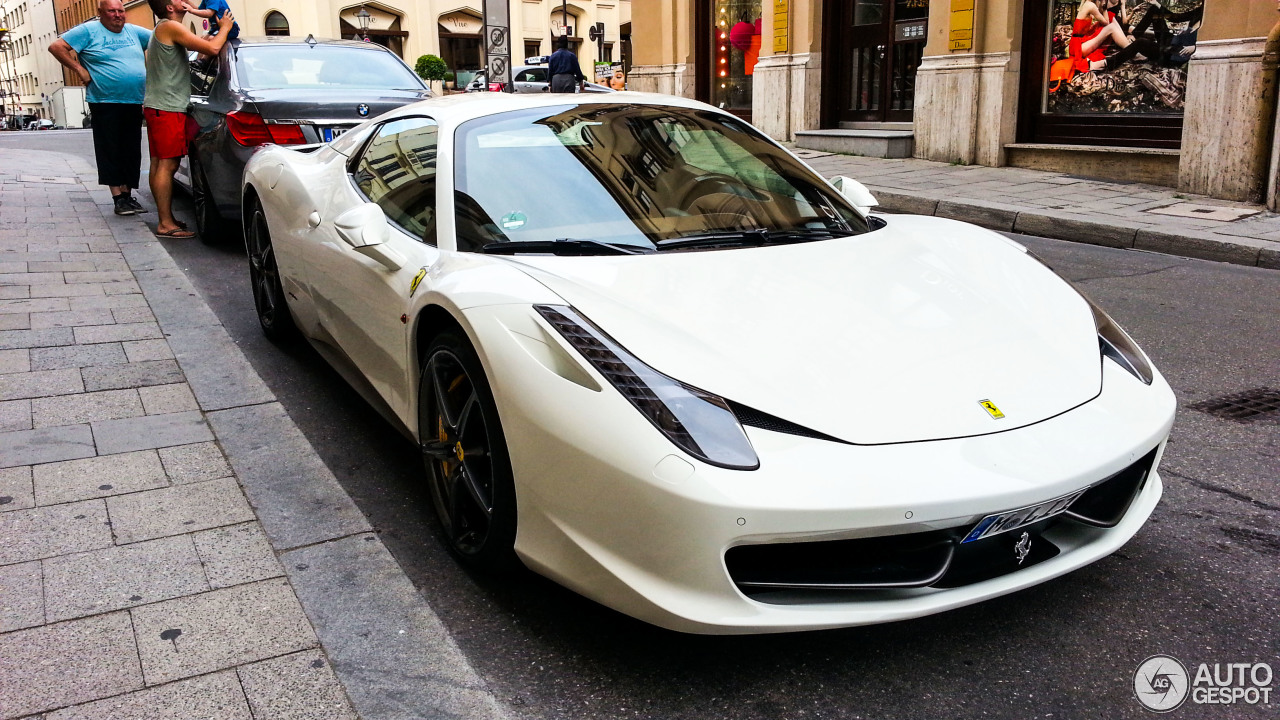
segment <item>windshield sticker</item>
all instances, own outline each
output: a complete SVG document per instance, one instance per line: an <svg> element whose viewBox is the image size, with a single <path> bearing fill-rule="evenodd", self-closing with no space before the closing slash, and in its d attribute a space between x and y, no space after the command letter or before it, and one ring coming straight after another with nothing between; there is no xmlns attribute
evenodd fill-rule
<svg viewBox="0 0 1280 720"><path fill-rule="evenodd" d="M527 223L527 217L524 213L517 211L506 215L502 217L501 222L502 228L506 230L516 230L521 228Z"/></svg>

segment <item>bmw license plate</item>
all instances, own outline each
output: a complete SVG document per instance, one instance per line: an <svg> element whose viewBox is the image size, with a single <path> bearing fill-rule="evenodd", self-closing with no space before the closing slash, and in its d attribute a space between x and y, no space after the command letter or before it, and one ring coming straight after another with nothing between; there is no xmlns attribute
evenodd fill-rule
<svg viewBox="0 0 1280 720"><path fill-rule="evenodd" d="M962 540L962 544L967 543L1023 527L1062 513L1076 500L1089 489L1085 488L1064 496L1034 505L987 516L977 524L969 534Z"/></svg>
<svg viewBox="0 0 1280 720"><path fill-rule="evenodd" d="M347 129L342 127L332 128L327 127L322 129L324 142L329 142L345 133Z"/></svg>

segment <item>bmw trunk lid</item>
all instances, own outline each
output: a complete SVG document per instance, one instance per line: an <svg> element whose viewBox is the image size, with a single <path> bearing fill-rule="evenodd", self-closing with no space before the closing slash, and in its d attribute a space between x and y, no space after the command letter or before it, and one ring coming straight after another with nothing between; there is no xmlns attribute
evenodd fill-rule
<svg viewBox="0 0 1280 720"><path fill-rule="evenodd" d="M246 91L246 99L254 104L257 112L267 119L298 119L312 121L338 120L353 125L404 105L430 97L429 90L399 90L379 89L355 90L347 88L330 90L309 88L305 89L263 89Z"/></svg>
<svg viewBox="0 0 1280 720"><path fill-rule="evenodd" d="M1101 391L1101 365L1096 330L1087 303L1064 281L998 235L980 228L935 218L896 216L881 230L855 237L779 246L637 256L587 258L520 256L512 258L647 364L672 377L744 405L850 442L869 444L908 442L986 434L1036 423L1089 401Z"/></svg>

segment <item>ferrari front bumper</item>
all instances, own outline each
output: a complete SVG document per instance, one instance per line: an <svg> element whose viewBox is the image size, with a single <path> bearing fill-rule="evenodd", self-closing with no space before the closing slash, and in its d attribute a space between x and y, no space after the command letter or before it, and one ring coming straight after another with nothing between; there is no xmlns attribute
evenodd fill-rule
<svg viewBox="0 0 1280 720"><path fill-rule="evenodd" d="M1163 377L1146 387L1110 361L1104 364L1103 392L1098 398L1049 420L1010 431L959 439L871 446L848 445L746 428L761 461L757 471L737 471L709 466L679 451L606 382L574 364L573 351L534 325L527 307L497 306L466 311L485 364L503 371L490 373L514 468L518 507L517 552L529 567L603 604L656 625L684 632L725 634L793 631L878 623L929 615L1019 590L1075 570L1117 550L1141 528L1162 495L1157 466L1173 420L1175 401ZM1104 529L1065 519L1039 529L1058 553L1029 567L956 587L892 588L750 597L737 587L725 564L726 551L742 545L835 541L971 528L985 516L1065 496L1119 473L1155 450L1150 472L1118 524Z"/></svg>

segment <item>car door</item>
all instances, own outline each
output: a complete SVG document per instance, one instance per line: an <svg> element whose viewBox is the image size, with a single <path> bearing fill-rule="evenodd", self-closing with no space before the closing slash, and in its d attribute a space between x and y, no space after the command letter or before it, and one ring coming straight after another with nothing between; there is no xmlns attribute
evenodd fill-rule
<svg viewBox="0 0 1280 720"><path fill-rule="evenodd" d="M408 326L402 319L414 296L425 291L430 282L424 273L440 257L436 245L436 162L439 125L428 117L411 117L389 121L376 129L349 167L350 182L335 190L328 203L328 217L319 218L308 272L320 322L359 371L394 410L402 415L408 407L408 379L415 369L408 367L409 351ZM357 220L373 233L384 216L388 229L381 243L388 252L356 249L344 235ZM367 223L370 202L382 210L373 223Z"/></svg>
<svg viewBox="0 0 1280 720"><path fill-rule="evenodd" d="M546 67L529 67L518 72L514 81L516 86L516 92L523 93L549 92L549 82Z"/></svg>
<svg viewBox="0 0 1280 720"><path fill-rule="evenodd" d="M216 131L224 122L228 104L226 87L229 76L227 69L227 51L216 57L206 57L192 50L189 54L191 93L188 111L189 121L195 125L194 137L189 136L188 156L182 159L176 177L190 189L194 184L191 171L192 160L198 163L205 174L209 189L215 193L214 202L219 206L230 204L238 199L239 173L232 181L216 158L219 153ZM235 186L236 193L228 193L228 184Z"/></svg>

